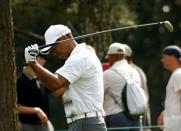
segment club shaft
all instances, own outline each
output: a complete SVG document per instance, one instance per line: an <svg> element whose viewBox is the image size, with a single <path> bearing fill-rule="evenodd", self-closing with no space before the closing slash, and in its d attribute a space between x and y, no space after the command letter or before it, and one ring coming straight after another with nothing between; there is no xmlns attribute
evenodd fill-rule
<svg viewBox="0 0 181 131"><path fill-rule="evenodd" d="M152 26L160 24L162 24L162 22L155 22L157 23L152 23L144 24L136 25L125 27L123 27L111 29L100 31L99 31L92 33L87 34L78 36L68 39L60 41L55 42L48 45L45 45L39 46L39 49L42 49L46 47L52 46L59 43L75 39L75 40L85 38L87 37L96 35L104 33L111 32L115 31L128 29L133 28L133 29L136 28L144 27L148 26Z"/></svg>
<svg viewBox="0 0 181 131"><path fill-rule="evenodd" d="M79 36L73 38L75 39L79 39L91 36L104 33L111 32L115 31L128 29L132 28L136 28L148 26L158 25L160 23L151 23L147 24L135 25L134 26L124 27L117 28L106 30L96 32L92 33Z"/></svg>

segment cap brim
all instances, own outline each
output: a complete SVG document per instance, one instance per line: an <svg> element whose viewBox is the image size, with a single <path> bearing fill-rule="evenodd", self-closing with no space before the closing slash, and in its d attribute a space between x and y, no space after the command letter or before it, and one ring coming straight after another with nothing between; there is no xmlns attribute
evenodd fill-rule
<svg viewBox="0 0 181 131"><path fill-rule="evenodd" d="M52 46L48 46L50 47L46 47L40 50L40 54L47 55L50 53L51 49Z"/></svg>

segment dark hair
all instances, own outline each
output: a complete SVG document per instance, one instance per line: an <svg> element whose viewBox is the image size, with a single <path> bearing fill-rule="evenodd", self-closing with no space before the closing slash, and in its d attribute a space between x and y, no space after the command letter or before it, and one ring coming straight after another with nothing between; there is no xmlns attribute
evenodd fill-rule
<svg viewBox="0 0 181 131"><path fill-rule="evenodd" d="M181 59L181 49L177 46L175 45L171 45L166 47L163 49L163 54L170 55L174 55L177 59Z"/></svg>

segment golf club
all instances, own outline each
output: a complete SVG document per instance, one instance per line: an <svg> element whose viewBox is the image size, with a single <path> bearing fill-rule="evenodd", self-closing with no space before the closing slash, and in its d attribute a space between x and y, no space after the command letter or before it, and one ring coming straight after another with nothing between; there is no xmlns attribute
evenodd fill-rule
<svg viewBox="0 0 181 131"><path fill-rule="evenodd" d="M133 29L131 28L136 29L141 27L145 27L158 25L162 25L166 28L168 32L173 32L173 27L169 21L165 21L161 22L151 23L136 25L125 27L111 29L100 31L99 31L92 33L87 34L78 36L68 39L60 41L59 41L46 45L39 46L39 50L43 50L41 49L52 46L59 43L75 39L75 40L80 39L87 37L96 35L109 32L118 31L118 30Z"/></svg>

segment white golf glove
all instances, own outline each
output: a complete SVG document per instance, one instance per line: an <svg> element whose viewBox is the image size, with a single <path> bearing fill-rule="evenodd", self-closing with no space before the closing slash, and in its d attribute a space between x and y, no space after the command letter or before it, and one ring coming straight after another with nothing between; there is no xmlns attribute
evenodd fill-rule
<svg viewBox="0 0 181 131"><path fill-rule="evenodd" d="M27 47L26 47L24 52L26 64L27 63L31 61L32 62L36 61L36 58L39 53L38 45L36 44L32 45L31 45Z"/></svg>

